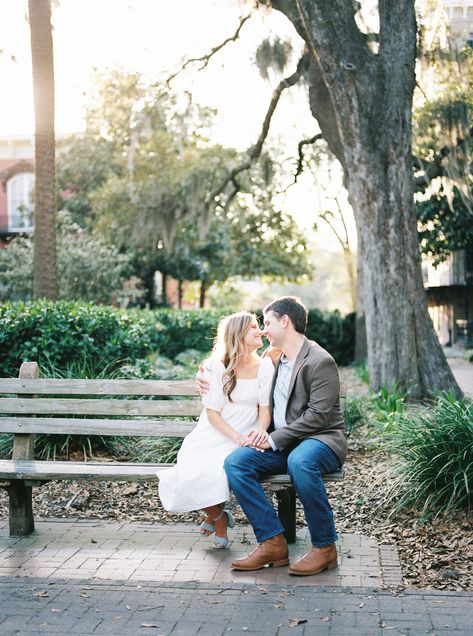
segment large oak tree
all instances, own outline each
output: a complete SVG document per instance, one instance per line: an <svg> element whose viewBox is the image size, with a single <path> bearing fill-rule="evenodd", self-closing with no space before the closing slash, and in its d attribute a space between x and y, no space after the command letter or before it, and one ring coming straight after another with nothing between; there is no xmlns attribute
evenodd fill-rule
<svg viewBox="0 0 473 636"><path fill-rule="evenodd" d="M356 15L360 4L349 0L272 0L261 2L283 13L292 23L306 44L305 67L310 108L330 149L342 165L350 200L355 213L364 297L370 378L374 389L398 380L412 386L413 395L422 396L432 391L450 388L460 393L436 336L428 311L422 279L413 195L412 158L412 102L415 80L416 40L417 36L414 0L378 0L380 26L377 46L373 47L357 24Z"/></svg>

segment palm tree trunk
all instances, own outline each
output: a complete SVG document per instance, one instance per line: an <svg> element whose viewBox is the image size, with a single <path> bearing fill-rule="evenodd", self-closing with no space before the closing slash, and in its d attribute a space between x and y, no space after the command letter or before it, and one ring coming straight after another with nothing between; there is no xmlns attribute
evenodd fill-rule
<svg viewBox="0 0 473 636"><path fill-rule="evenodd" d="M55 144L54 121L54 66L50 0L29 0L29 19L31 34L31 43L35 120L35 196L34 271L33 292L35 298L46 298L54 300L57 296L55 205Z"/></svg>

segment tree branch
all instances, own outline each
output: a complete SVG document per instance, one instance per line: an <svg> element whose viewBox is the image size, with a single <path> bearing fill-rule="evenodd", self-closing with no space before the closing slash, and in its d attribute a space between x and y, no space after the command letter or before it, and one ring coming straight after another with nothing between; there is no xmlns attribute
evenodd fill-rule
<svg viewBox="0 0 473 636"><path fill-rule="evenodd" d="M303 159L304 161L303 148L304 146L314 144L315 142L324 138L322 133L318 133L309 139L305 139L301 140L298 144L298 158L296 171L294 175L294 179L284 191L285 193L292 186L296 184L299 176L300 176L303 170Z"/></svg>
<svg viewBox="0 0 473 636"><path fill-rule="evenodd" d="M207 209L215 198L223 192L228 183L232 182L234 186L234 191L238 184L235 179L237 175L251 167L259 157L261 153L263 145L268 133L272 117L279 101L281 95L284 90L296 84L300 79L305 68L307 59L305 53L299 60L296 71L290 76L282 80L273 92L267 112L263 122L261 131L258 139L255 145L249 148L247 152L248 158L231 170L218 185L209 195L205 204ZM234 197L237 192L231 192Z"/></svg>
<svg viewBox="0 0 473 636"><path fill-rule="evenodd" d="M172 81L191 64L199 62L203 63L198 70L203 70L209 63L210 59L230 42L235 41L238 39L241 30L246 21L254 14L251 11L247 16L241 17L238 27L233 35L233 36L227 38L219 44L212 48L209 53L197 58L191 58L187 60L182 64L181 68L171 75L170 75L166 81L166 85L169 87Z"/></svg>

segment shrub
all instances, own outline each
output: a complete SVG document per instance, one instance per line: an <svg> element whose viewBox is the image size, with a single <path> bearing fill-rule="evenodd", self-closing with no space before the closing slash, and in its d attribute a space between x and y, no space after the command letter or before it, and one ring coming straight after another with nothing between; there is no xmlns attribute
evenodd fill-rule
<svg viewBox="0 0 473 636"><path fill-rule="evenodd" d="M129 277L131 273L130 256L119 252L118 248L95 236L81 229L71 221L67 213L63 211L59 212L57 264L58 270L58 297L65 300L78 299L85 301L109 303L114 299L127 300L130 284ZM0 250L0 301L30 300L33 292L33 239L29 237L20 237L11 240L7 248ZM140 288L134 290L134 298L141 293Z"/></svg>
<svg viewBox="0 0 473 636"><path fill-rule="evenodd" d="M395 381L390 388L383 386L380 391L372 396L371 417L375 424L380 427L383 433L390 433L397 425L404 412L404 406L405 400L408 395L409 390L404 388Z"/></svg>
<svg viewBox="0 0 473 636"><path fill-rule="evenodd" d="M121 310L108 306L96 306L90 303L63 301L54 302L48 301L0 303L0 376L16 376L22 361L35 359L41 365L50 364L59 369L67 369L72 361L78 361L79 366L86 360L95 373L120 367L126 361L132 364L154 353L173 359L182 352L193 349L204 354L210 351L218 322L222 314L222 310L191 310L187 311L164 309L154 311L137 309ZM353 354L353 317L342 318L337 314L325 314L311 309L307 333L308 337L316 340L333 355L339 364L350 362Z"/></svg>
<svg viewBox="0 0 473 636"><path fill-rule="evenodd" d="M419 508L424 519L471 506L473 481L473 404L465 399L457 400L453 395L440 394L432 405L420 407L413 413L402 418L393 433L391 439L391 449L399 455L400 463L389 471L389 484L388 497L394 505L393 512L409 507Z"/></svg>
<svg viewBox="0 0 473 636"><path fill-rule="evenodd" d="M339 312L323 312L317 309L310 309L309 312L306 334L309 339L317 342L329 352L334 358L337 364L344 366L352 363L354 357L355 337L355 314L352 313L343 318L340 316Z"/></svg>
<svg viewBox="0 0 473 636"><path fill-rule="evenodd" d="M367 415L368 399L363 397L347 396L344 402L344 411L345 429L347 436L351 436L362 426L367 423Z"/></svg>
<svg viewBox="0 0 473 636"><path fill-rule="evenodd" d="M111 370L120 366L126 361L134 362L157 351L168 357L173 357L185 350L193 348L205 352L211 347L211 335L215 330L220 314L213 311L182 311L164 310L152 311L135 309L126 311L106 306L96 306L86 303L61 301L54 303L47 301L38 301L30 303L22 302L0 304L0 374L5 377L17 375L21 363L26 360L37 360L41 368L47 363L58 369L67 369L72 361L79 361L79 366L85 359L96 374L107 368Z"/></svg>

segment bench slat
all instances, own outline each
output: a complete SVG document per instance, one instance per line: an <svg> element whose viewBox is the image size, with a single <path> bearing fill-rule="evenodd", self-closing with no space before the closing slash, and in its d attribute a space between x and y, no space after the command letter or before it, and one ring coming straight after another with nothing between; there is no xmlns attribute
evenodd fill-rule
<svg viewBox="0 0 473 636"><path fill-rule="evenodd" d="M191 421L154 420L118 419L114 420L98 419L58 418L0 417L0 433L30 434L35 433L82 435L95 435L112 436L116 435L127 436L142 436L185 437L195 426L195 422Z"/></svg>
<svg viewBox="0 0 473 636"><path fill-rule="evenodd" d="M262 482L269 482L274 485L282 485L286 486L292 483L288 474L280 474L278 475L273 475L262 479ZM330 482L333 481L343 481L345 477L344 469L342 468L337 471L333 473L325 474L323 476L324 481Z"/></svg>
<svg viewBox="0 0 473 636"><path fill-rule="evenodd" d="M0 479L58 480L77 479L92 481L152 481L157 480L156 471L167 468L171 468L174 464L151 464L91 462L79 462L57 461L53 462L28 460L0 460ZM274 475L266 478L262 481L275 485L287 485L291 483L288 475ZM336 481L343 480L343 469L335 473L324 475L324 481Z"/></svg>
<svg viewBox="0 0 473 636"><path fill-rule="evenodd" d="M0 460L0 479L58 480L81 479L92 481L144 481L157 480L156 471L163 468L170 468L173 464L147 464L92 462L76 462L58 461L54 462L21 460Z"/></svg>
<svg viewBox="0 0 473 636"><path fill-rule="evenodd" d="M37 399L31 398L0 398L0 413L11 414L42 414L65 415L73 414L96 415L154 416L198 416L202 409L202 400L125 400L103 399L70 399L48 398Z"/></svg>
<svg viewBox="0 0 473 636"><path fill-rule="evenodd" d="M13 378L0 378L0 394L75 395L137 395L176 396L197 396L194 380L186 381L173 380L169 381L159 380L103 380L49 379L36 379L32 380Z"/></svg>

